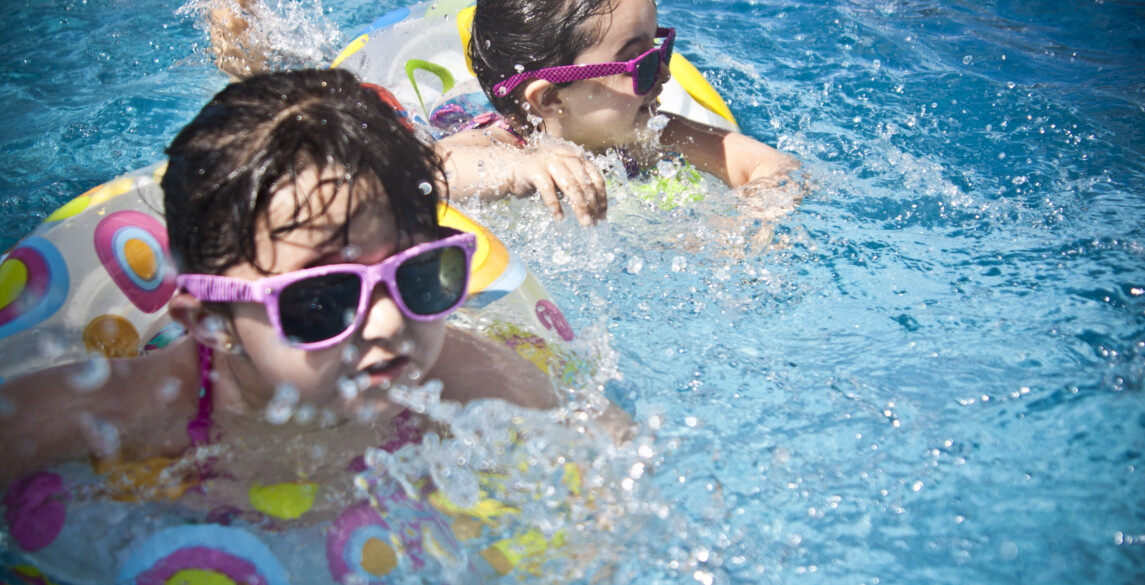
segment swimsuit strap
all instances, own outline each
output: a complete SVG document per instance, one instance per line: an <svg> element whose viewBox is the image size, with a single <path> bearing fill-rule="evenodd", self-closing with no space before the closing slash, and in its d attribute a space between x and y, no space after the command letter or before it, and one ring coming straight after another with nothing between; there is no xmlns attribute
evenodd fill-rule
<svg viewBox="0 0 1145 585"><path fill-rule="evenodd" d="M460 130L480 129L495 125L504 130L514 137L518 147L524 147L528 142L511 125L506 118L495 112L486 112L475 117Z"/></svg>
<svg viewBox="0 0 1145 585"><path fill-rule="evenodd" d="M198 447L209 444L209 437L210 417L212 409L212 384L210 379L212 354L211 349L203 345L198 346L200 370L200 387L198 409L197 416L188 423L187 430L192 446Z"/></svg>

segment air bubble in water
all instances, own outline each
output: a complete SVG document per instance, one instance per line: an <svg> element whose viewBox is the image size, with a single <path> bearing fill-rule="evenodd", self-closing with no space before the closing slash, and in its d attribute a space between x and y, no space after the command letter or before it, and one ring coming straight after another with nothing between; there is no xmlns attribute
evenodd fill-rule
<svg viewBox="0 0 1145 585"><path fill-rule="evenodd" d="M629 259L626 265L626 271L631 274L635 275L640 273L644 265L644 262L642 258L638 256L634 256Z"/></svg>
<svg viewBox="0 0 1145 585"><path fill-rule="evenodd" d="M973 58L971 55L967 55L963 57L962 62L965 65L969 65L973 62Z"/></svg>
<svg viewBox="0 0 1145 585"><path fill-rule="evenodd" d="M73 373L71 377L72 386L75 391L82 393L93 391L106 383L110 376L111 368L109 360L101 354L97 354L81 364Z"/></svg>

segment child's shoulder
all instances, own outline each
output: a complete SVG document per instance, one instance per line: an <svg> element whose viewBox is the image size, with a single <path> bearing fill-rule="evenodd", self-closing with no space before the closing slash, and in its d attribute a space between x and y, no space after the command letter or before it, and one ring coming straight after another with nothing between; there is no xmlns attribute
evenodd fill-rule
<svg viewBox="0 0 1145 585"><path fill-rule="evenodd" d="M440 379L444 386L443 399L464 402L485 398L499 398L528 408L547 409L559 406L550 378L531 362L503 345L456 328L448 327L445 341L440 358L431 372L431 377Z"/></svg>

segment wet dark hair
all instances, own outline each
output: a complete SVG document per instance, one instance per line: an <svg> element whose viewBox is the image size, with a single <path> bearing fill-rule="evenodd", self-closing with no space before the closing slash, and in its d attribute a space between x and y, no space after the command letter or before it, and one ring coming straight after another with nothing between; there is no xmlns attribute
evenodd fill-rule
<svg viewBox="0 0 1145 585"><path fill-rule="evenodd" d="M610 13L614 10L613 0L477 0L469 45L467 51L479 83L495 109L519 128L528 128L523 96L527 83L520 84L506 96L494 95L493 86L518 72L572 64L578 55L600 41L604 32L587 24L593 17Z"/></svg>
<svg viewBox="0 0 1145 585"><path fill-rule="evenodd" d="M437 185L445 173L433 149L416 138L374 91L364 87L352 73L338 69L283 72L261 75L232 84L217 94L177 136L166 150L169 161L162 183L170 248L180 272L217 274L244 262L266 272L257 262L256 234L260 223L269 221L269 206L276 193L297 182L303 172L336 170L338 178L331 181L337 189L346 189L350 200L339 237L348 244L350 215L363 203L374 199L389 206L401 235L437 234ZM334 198L317 198L298 188L292 220L273 229L272 241L319 218ZM426 184L434 189L428 194L422 194Z"/></svg>

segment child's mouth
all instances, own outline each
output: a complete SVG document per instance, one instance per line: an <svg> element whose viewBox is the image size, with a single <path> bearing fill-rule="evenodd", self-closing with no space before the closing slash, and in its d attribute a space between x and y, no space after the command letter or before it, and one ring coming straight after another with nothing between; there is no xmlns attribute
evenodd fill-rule
<svg viewBox="0 0 1145 585"><path fill-rule="evenodd" d="M369 386L374 387L388 388L391 384L401 376L409 362L408 356L401 356L393 359L377 362L361 371L368 376Z"/></svg>

